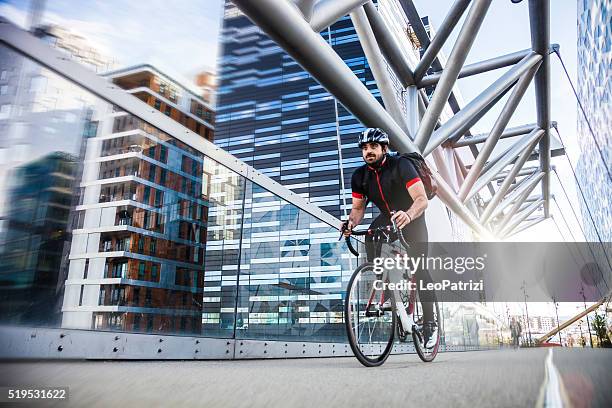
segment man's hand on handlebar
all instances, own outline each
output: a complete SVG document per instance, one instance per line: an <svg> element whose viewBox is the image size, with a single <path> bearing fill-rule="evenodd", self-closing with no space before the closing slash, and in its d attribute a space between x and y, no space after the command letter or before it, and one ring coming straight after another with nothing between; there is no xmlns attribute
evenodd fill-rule
<svg viewBox="0 0 612 408"><path fill-rule="evenodd" d="M395 222L398 229L402 229L412 221L410 217L407 213L407 212L399 210L394 212L391 218L391 220Z"/></svg>
<svg viewBox="0 0 612 408"><path fill-rule="evenodd" d="M353 227L354 227L353 223L349 220L345 220L347 221L342 222L341 226L341 230L344 237L348 237L351 235Z"/></svg>

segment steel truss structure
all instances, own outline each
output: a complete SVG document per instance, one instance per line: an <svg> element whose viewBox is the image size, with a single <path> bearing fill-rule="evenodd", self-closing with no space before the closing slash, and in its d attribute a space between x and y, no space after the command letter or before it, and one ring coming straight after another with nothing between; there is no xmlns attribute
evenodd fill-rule
<svg viewBox="0 0 612 408"><path fill-rule="evenodd" d="M417 36L424 52L417 66L410 66L405 54L406 45L399 42L371 0L233 0L236 6L264 32L290 55L349 111L366 126L383 128L389 133L392 145L396 151L422 153L438 169L434 176L439 186L438 195L442 202L482 239L509 237L549 217L551 138L549 54L559 47L549 42L549 0L528 0L531 48L467 65L465 61L488 10L493 0L455 0L434 37L429 38L412 0L398 0L405 12L412 30ZM382 97L383 107L319 33L348 13L351 19ZM458 79L506 67L510 67L474 99L460 109L452 91ZM532 81L535 85L536 123L512 128L506 127ZM489 134L472 136L469 129L507 94L509 95ZM462 16L467 13L445 66L441 66L438 54ZM404 114L392 83L392 73L406 90L408 114ZM456 150L463 146L469 146L474 156L474 163L467 169ZM501 138L514 138L513 143L499 155L491 157ZM455 114L443 124L438 120L448 101ZM486 203L480 193L488 185L491 197ZM435 87L430 99L423 91L426 87ZM540 161L538 166L524 167L528 162L535 159ZM534 198L529 195L539 186L542 193ZM418 127L409 117L418 111ZM541 209L543 214L529 217ZM431 67L435 73L426 74Z"/></svg>

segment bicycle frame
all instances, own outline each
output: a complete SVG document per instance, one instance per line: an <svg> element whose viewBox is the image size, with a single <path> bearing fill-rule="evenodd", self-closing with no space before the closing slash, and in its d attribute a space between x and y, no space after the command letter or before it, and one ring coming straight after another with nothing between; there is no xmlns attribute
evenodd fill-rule
<svg viewBox="0 0 612 408"><path fill-rule="evenodd" d="M399 322L403 330L408 334L412 334L414 320L415 290L408 289L409 291L409 295L408 312L406 311L398 289L394 288L393 290L387 289L378 290L382 293L379 301L375 303L376 313L379 313L385 301L385 293L389 291L391 298L392 312L397 314L399 318ZM380 281L387 284L390 283L398 283L401 279L402 275L399 271L395 270L390 271L385 269L381 274ZM370 307L374 306L373 302L377 291L373 286L371 290L368 302L366 306L366 315L367 317ZM415 275L411 273L411 282L415 282Z"/></svg>

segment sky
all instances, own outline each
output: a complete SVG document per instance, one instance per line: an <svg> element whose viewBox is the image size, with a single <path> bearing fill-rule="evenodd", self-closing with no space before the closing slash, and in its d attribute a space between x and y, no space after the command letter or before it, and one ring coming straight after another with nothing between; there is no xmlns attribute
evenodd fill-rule
<svg viewBox="0 0 612 408"><path fill-rule="evenodd" d="M195 2L190 0L176 0L170 3L162 0L150 0L145 2L108 0L104 1L84 0L56 0L44 2L43 22L57 23L85 37L102 53L115 59L117 63L116 68L145 63L149 63L186 85L190 85L197 70L215 68L218 52L218 37L222 15L222 0L208 0ZM527 0L515 5L508 0L494 0L466 61L467 64L500 55L530 48L530 37ZM551 118L557 121L571 160L575 164L579 154L576 138L576 123L577 109L574 97L556 56L551 55ZM558 43L572 79L576 83L577 6L576 0L551 0L551 43ZM562 232L562 237L551 219L547 220L512 238L519 241L540 241L583 240L577 220L571 216L572 211L555 178L551 175L552 189L569 225L564 224L555 204L551 201L551 210ZM468 102L503 73L502 69L458 81L458 86L464 101ZM414 0L421 17L428 15L434 27L439 27L453 0ZM25 27L30 1L0 0L0 15ZM533 84L509 123L508 127L536 122ZM579 213L573 179L565 157L553 158L551 163L557 167L575 209ZM503 100L472 128L474 134L488 132L503 105ZM443 49L446 55L450 54L455 39L462 21L457 26Z"/></svg>

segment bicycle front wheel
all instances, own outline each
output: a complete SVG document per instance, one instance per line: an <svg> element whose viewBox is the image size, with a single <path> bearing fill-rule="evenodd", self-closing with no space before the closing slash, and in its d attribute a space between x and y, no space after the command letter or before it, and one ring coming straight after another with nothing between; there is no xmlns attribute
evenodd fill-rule
<svg viewBox="0 0 612 408"><path fill-rule="evenodd" d="M371 367L382 365L390 354L392 349L396 322L396 316L393 309L392 300L382 288L380 284L374 284L380 279L380 275L376 274L372 263L365 263L356 269L348 284L345 301L345 319L348 341L355 356L364 366Z"/></svg>
<svg viewBox="0 0 612 408"><path fill-rule="evenodd" d="M433 344L428 347L425 343L424 332L423 309L423 305L417 291L416 295L414 319L416 323L412 334L413 336L414 346L418 355L423 362L432 362L437 355L439 350L442 327L442 321L438 303L434 293L433 310L433 319L432 323L436 327Z"/></svg>

